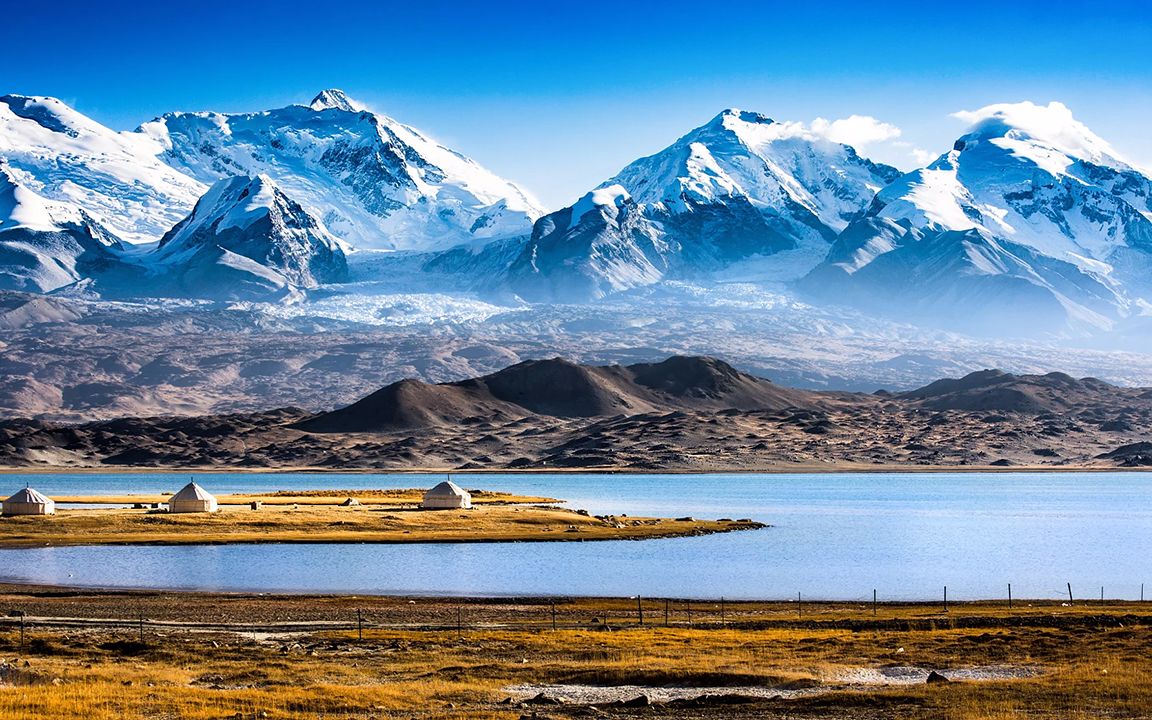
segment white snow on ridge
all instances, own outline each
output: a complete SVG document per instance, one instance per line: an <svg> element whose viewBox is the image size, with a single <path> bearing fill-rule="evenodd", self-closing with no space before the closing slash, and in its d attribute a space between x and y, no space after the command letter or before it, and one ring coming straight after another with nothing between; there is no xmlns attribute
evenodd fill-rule
<svg viewBox="0 0 1152 720"><path fill-rule="evenodd" d="M35 193L18 184L3 165L0 165L0 232L20 228L36 231L51 232L59 229L45 201Z"/></svg>
<svg viewBox="0 0 1152 720"><path fill-rule="evenodd" d="M437 250L465 244L527 234L542 211L529 194L462 155L443 146L414 129L389 117L364 110L337 90L320 93L310 106L292 106L263 112L225 115L218 113L171 113L140 127L140 134L155 138L166 148L164 160L206 183L233 175L268 175L319 218L335 234L359 249L410 250Z"/></svg>
<svg viewBox="0 0 1152 720"><path fill-rule="evenodd" d="M882 182L851 147L829 140L826 135L798 122L777 122L759 113L729 108L702 127L697 128L660 153L635 161L600 187L621 184L639 204L664 206L677 213L686 210L685 202L715 203L740 196L762 210L787 214L792 202L807 209L828 227L838 231L847 225L847 218L866 205Z"/></svg>
<svg viewBox="0 0 1152 720"><path fill-rule="evenodd" d="M1110 144L1091 131L1087 126L1074 118L1070 109L1061 103L1052 101L1046 107L1029 102L994 104L977 110L955 112L953 116L973 126L968 134L973 136L994 138L996 142L1047 169L1056 160L1051 151L1122 171L1133 169ZM1035 153L1037 146L1041 152Z"/></svg>
<svg viewBox="0 0 1152 720"><path fill-rule="evenodd" d="M602 207L614 217L619 209L630 197L627 191L618 183L610 186L598 188L586 194L572 206L571 221L573 225L578 224L586 214Z"/></svg>
<svg viewBox="0 0 1152 720"><path fill-rule="evenodd" d="M156 157L163 149L154 139L139 133L121 133L108 129L52 97L0 96L0 154L28 187L48 199L70 203L82 208L119 237L130 242L154 241L185 215L205 189L203 184L164 164Z"/></svg>
<svg viewBox="0 0 1152 720"><path fill-rule="evenodd" d="M879 215L893 220L906 220L917 226L949 230L984 229L988 234L1024 244L1047 256L1071 262L1089 273L1100 274L1113 250L1125 244L1130 212L1147 215L1148 192L1152 184L1117 156L1114 149L1073 117L1067 107L1057 102L1042 107L1031 103L992 105L977 111L956 113L956 117L974 123L951 150L926 168L907 174L879 192L878 199L885 204Z"/></svg>

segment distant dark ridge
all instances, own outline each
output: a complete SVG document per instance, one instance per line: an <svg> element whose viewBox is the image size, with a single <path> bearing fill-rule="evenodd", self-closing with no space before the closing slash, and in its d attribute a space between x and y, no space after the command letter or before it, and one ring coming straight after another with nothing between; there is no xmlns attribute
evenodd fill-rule
<svg viewBox="0 0 1152 720"><path fill-rule="evenodd" d="M705 357L674 356L661 362L618 366L586 366L558 358L525 361L484 377L434 385L408 379L388 386L347 407L301 422L297 428L315 432L379 432L454 424L473 418L513 418L536 415L570 418L605 417L677 410L774 410L789 407L815 407L822 403L818 393L781 387L737 370L721 360Z"/></svg>
<svg viewBox="0 0 1152 720"><path fill-rule="evenodd" d="M1095 378L1076 379L1064 373L1054 372L1043 375L1016 375L997 370L981 370L957 379L942 379L916 390L900 394L900 398L917 401L926 408L938 410L991 411L1037 414L1062 411L1082 405L1106 402L1110 397L1123 393L1122 389Z"/></svg>

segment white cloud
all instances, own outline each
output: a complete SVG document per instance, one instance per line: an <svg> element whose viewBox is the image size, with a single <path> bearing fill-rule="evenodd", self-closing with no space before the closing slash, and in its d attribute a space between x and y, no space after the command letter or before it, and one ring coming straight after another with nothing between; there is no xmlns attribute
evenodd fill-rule
<svg viewBox="0 0 1152 720"><path fill-rule="evenodd" d="M938 156L938 154L919 148L911 147L909 152L918 165L925 166L934 161Z"/></svg>
<svg viewBox="0 0 1152 720"><path fill-rule="evenodd" d="M849 145L859 149L878 143L894 140L902 135L901 128L869 116L853 115L848 117L829 121L818 116L810 125L810 131L833 141Z"/></svg>
<svg viewBox="0 0 1152 720"><path fill-rule="evenodd" d="M851 146L868 158L906 170L926 165L936 158L937 154L918 148L912 143L901 139L903 132L899 127L870 116L852 115L845 118L831 120L819 117L806 126L798 124L806 133Z"/></svg>

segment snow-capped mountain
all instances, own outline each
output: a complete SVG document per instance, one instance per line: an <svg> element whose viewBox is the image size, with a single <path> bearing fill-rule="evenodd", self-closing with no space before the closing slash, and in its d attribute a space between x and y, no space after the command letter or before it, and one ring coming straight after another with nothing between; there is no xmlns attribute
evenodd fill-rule
<svg viewBox="0 0 1152 720"><path fill-rule="evenodd" d="M652 283L668 277L693 276L718 270L739 261L759 256L777 256L772 280L797 278L821 260L838 231L869 205L876 192L899 175L898 170L863 159L853 148L816 136L799 123L781 123L754 112L728 109L657 154L637 160L575 204L538 220L525 250L509 269L509 285L526 298L540 300L585 300Z"/></svg>
<svg viewBox="0 0 1152 720"><path fill-rule="evenodd" d="M388 117L367 110L338 90L325 90L306 106L296 105L257 113L227 114L209 112L171 113L140 126L139 134L160 145L162 161L205 184L236 175L267 175L319 218L330 231L357 249L412 250L429 251L530 233L532 223L542 212L526 193L462 155L439 144L413 128Z"/></svg>
<svg viewBox="0 0 1152 720"><path fill-rule="evenodd" d="M161 294L228 299L264 299L347 279L347 267L343 249L315 217L288 196L267 176L240 176L217 181L197 203L191 214L169 231L146 264L151 271L162 276L164 282L156 283Z"/></svg>
<svg viewBox="0 0 1152 720"><path fill-rule="evenodd" d="M1052 313L1042 313L1045 324L1107 327L1115 318L1130 313L1132 301L1152 289L1146 274L1152 263L1152 180L1122 160L1108 144L1075 119L1064 105L1024 103L992 106L963 115L974 123L947 153L927 167L905 175L880 191L866 214L843 232L825 263L802 281L801 288L824 298L848 298L877 308L887 307L914 319L931 318L950 296L954 310L962 314L973 308L1016 314L1015 300L1030 306L1037 297ZM890 271L892 267L904 267L904 284Z"/></svg>
<svg viewBox="0 0 1152 720"><path fill-rule="evenodd" d="M7 95L0 97L0 158L6 161L15 180L46 199L74 204L127 243L155 241L190 210L198 197L205 191L206 185L158 159L164 148L144 133L112 131L53 98Z"/></svg>
<svg viewBox="0 0 1152 720"><path fill-rule="evenodd" d="M0 162L0 289L48 293L100 272L117 263L122 246L116 238L82 210L64 203L48 201L19 183L7 167Z"/></svg>

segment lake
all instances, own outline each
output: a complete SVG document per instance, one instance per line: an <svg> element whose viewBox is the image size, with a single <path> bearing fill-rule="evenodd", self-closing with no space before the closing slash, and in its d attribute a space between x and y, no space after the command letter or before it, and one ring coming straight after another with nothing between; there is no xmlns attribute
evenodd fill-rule
<svg viewBox="0 0 1152 720"><path fill-rule="evenodd" d="M1004 598L1009 581L1015 597L1060 598L1070 581L1077 598L1098 598L1102 585L1108 598L1140 598L1141 582L1152 582L1152 473L849 473L755 475L460 475L454 479L465 487L558 497L595 514L752 518L773 525L767 529L699 537L644 541L405 545L264 545L156 547L70 547L0 550L0 580L108 588L160 588L229 591L476 595L592 595L690 598L795 599L798 592L808 599L870 600L874 588L882 600L938 599L947 584L949 599ZM443 475L197 473L197 482L216 494L294 489L394 488L432 486ZM189 474L0 474L0 495L7 496L27 483L49 495L155 493L180 489Z"/></svg>

